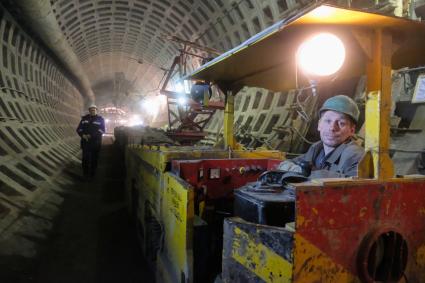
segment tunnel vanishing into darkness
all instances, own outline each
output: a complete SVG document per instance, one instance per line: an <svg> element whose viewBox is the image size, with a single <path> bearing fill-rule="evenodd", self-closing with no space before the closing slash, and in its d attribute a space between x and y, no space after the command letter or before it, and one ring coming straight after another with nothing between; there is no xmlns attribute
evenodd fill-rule
<svg viewBox="0 0 425 283"><path fill-rule="evenodd" d="M2 0L0 6L0 91L0 256L9 255L31 258L37 255L37 242L51 230L55 218L61 211L64 199L63 188L75 184L75 175L66 173L69 167L79 163L79 138L74 130L89 104L95 102L99 108L114 106L132 113L140 112L138 105L143 96L155 94L164 78L164 74L180 51L182 41L191 42L223 52L232 48L276 22L291 15L314 1L299 0L16 0ZM242 100L241 96L236 98L236 124L255 125L252 130L265 138L271 134L273 126L286 119L282 114L295 96L291 94L280 96L266 90L253 88L242 90L250 95ZM206 130L212 133L219 132L223 113L217 113ZM201 59L195 56L188 61L189 71L201 66ZM394 10L393 3L398 1L379 1L384 9ZM162 113L155 125L160 125L167 113ZM357 1L368 5L376 1ZM353 1L330 1L346 4ZM250 110L256 111L255 117L251 115ZM190 50L195 53L200 50Z"/></svg>
<svg viewBox="0 0 425 283"><path fill-rule="evenodd" d="M192 0L171 1L167 0L109 0L9 1L3 0L0 9L0 37L1 41L0 56L0 137L0 254L32 257L37 254L36 242L51 229L54 217L59 213L63 200L61 189L75 181L63 171L70 163L78 163L79 141L75 129L87 105L95 99L98 106L103 107L113 105L131 111L138 110L131 108L140 96L158 88L160 81L164 74L163 68L168 68L181 47L179 43L168 40L166 36L173 36L224 52L306 4L301 1L289 0L256 1L252 0L226 1ZM201 64L200 60L194 57L190 63L191 70Z"/></svg>

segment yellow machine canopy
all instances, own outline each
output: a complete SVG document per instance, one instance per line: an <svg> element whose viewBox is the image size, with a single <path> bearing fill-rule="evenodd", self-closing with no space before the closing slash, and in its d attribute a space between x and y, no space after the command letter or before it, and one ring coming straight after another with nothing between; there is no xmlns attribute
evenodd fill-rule
<svg viewBox="0 0 425 283"><path fill-rule="evenodd" d="M301 43L310 37L321 32L332 33L341 39L346 49L346 56L344 64L337 74L338 79L354 77L364 74L368 51L373 48L373 42L368 35L379 29L392 33L393 45L388 47L396 50L393 55L391 64L393 69L417 66L425 64L425 53L421 46L425 46L425 24L407 19L325 5L314 5L290 18L277 23L246 41L239 46L221 55L188 75L186 79L205 80L215 83L228 90L237 90L243 86L261 87L274 91L281 91L297 87L296 82L301 86L306 84L306 78L300 74L296 67L296 53Z"/></svg>

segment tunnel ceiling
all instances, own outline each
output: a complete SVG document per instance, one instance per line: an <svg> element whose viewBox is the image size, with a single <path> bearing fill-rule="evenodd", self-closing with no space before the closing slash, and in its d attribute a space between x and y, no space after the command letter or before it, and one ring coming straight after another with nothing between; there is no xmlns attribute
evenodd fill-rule
<svg viewBox="0 0 425 283"><path fill-rule="evenodd" d="M169 68L174 57L178 54L181 44L168 40L164 36L170 35L216 49L222 52L235 46L283 17L287 14L303 5L301 1L289 0L181 0L177 1L163 0L131 0L127 1L109 0L52 0L51 4L59 25L70 45L81 62L96 94L98 103L103 104L109 103L126 104L133 102L131 97L156 89L165 72L160 68ZM192 68L199 65L199 59L192 58ZM95 91L112 87L108 94Z"/></svg>

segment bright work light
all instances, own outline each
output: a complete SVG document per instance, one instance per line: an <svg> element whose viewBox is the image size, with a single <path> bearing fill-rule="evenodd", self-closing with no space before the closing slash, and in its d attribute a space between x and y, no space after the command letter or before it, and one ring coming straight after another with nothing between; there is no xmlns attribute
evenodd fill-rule
<svg viewBox="0 0 425 283"><path fill-rule="evenodd" d="M187 104L187 98L183 96L180 96L177 100L179 105L184 106Z"/></svg>
<svg viewBox="0 0 425 283"><path fill-rule="evenodd" d="M145 113L154 117L156 117L160 111L163 106L165 105L166 101L166 97L163 95L156 95L154 96L149 96L145 97L142 101L142 105L144 112Z"/></svg>
<svg viewBox="0 0 425 283"><path fill-rule="evenodd" d="M310 38L299 46L297 54L297 61L300 68L305 72L312 75L321 76L327 76L336 73L343 65L345 58L345 49L344 45L340 39L334 35L329 33L321 33Z"/></svg>

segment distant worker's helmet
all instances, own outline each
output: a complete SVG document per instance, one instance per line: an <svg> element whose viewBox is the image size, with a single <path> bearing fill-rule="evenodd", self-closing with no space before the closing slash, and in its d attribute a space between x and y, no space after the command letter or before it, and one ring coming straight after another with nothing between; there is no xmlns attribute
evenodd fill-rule
<svg viewBox="0 0 425 283"><path fill-rule="evenodd" d="M97 106L94 104L92 104L88 107L89 111L92 107L93 108L97 109Z"/></svg>
<svg viewBox="0 0 425 283"><path fill-rule="evenodd" d="M337 95L326 100L319 111L321 115L322 111L331 110L343 113L351 117L357 125L360 113L358 106L354 101L354 100L347 96L343 95Z"/></svg>

